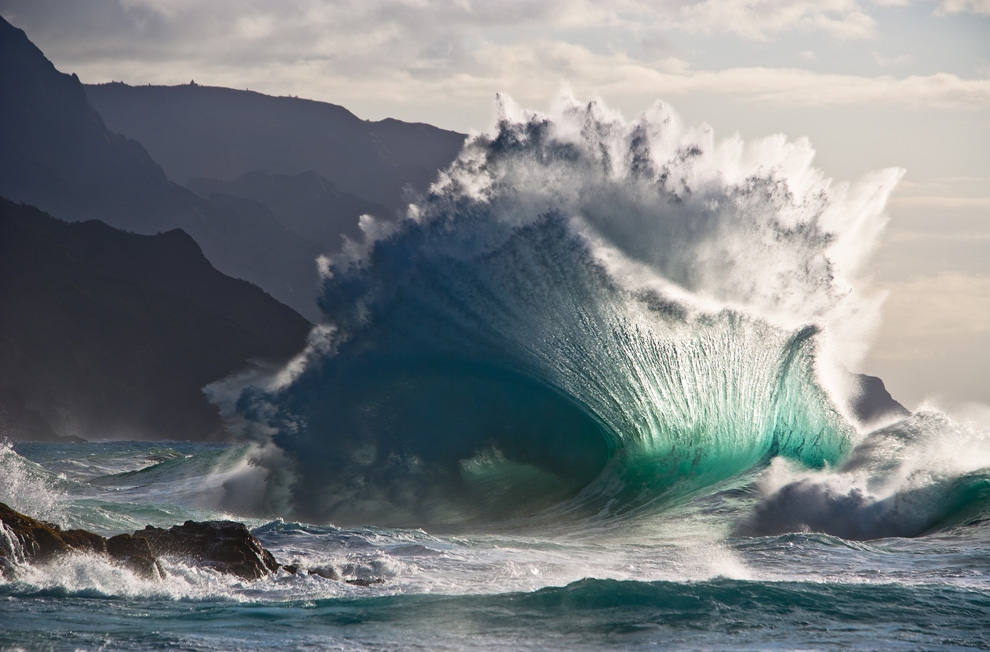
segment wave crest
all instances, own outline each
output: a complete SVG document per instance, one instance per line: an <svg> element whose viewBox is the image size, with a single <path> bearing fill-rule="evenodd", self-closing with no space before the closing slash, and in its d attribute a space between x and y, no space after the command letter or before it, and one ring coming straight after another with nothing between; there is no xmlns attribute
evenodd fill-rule
<svg viewBox="0 0 990 652"><path fill-rule="evenodd" d="M583 105L565 96L552 116L522 111L502 97L496 129L470 138L459 158L398 225L363 217L364 242L348 244L341 256L320 261L324 276L320 305L330 322L317 328L306 351L279 375L242 385L228 410L276 445L294 476L292 508L308 519L404 525L484 519L529 513L570 496L592 511L649 503L731 477L781 454L819 468L842 457L851 432L820 382L840 343L855 356L876 301L853 288L854 270L883 226L883 203L901 171L883 172L855 187L833 184L810 165L813 153L807 142L774 137L748 145L736 137L716 144L709 128L689 129L662 103L628 123L597 102Z"/></svg>

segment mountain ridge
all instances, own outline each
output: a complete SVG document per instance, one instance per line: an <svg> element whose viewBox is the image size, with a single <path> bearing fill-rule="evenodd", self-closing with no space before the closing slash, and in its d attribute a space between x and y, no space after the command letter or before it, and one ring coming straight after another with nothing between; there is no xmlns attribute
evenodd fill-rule
<svg viewBox="0 0 990 652"><path fill-rule="evenodd" d="M185 184L191 179L203 178L229 181L260 169L274 174L293 175L312 171L326 178L345 191L372 202L383 204L393 211L402 210L409 192L424 192L439 170L446 167L458 155L466 135L421 123L407 123L393 119L376 122L364 121L340 105L292 97L275 97L252 91L191 84L175 86L132 86L119 82L84 86L88 99L112 129L143 144L172 180Z"/></svg>
<svg viewBox="0 0 990 652"><path fill-rule="evenodd" d="M0 18L0 95L6 99L0 105L0 196L32 205L68 221L98 219L123 230L146 234L180 228L194 238L214 266L227 275L251 281L313 320L321 318L314 300L319 285L315 261L321 249L288 230L268 212L257 209L241 214L227 206L218 206L173 183L140 143L110 130L99 113L91 106L79 78L58 71L23 31Z"/></svg>
<svg viewBox="0 0 990 652"><path fill-rule="evenodd" d="M128 234L98 221L64 222L33 207L0 198L0 325L0 402L10 421L29 426L32 432L2 434L51 440L51 433L91 439L204 439L225 437L217 409L207 401L201 387L246 367L255 359L280 363L304 348L310 322L248 282L227 277L211 266L190 236L175 230L156 235ZM36 416L51 428L48 433Z"/></svg>

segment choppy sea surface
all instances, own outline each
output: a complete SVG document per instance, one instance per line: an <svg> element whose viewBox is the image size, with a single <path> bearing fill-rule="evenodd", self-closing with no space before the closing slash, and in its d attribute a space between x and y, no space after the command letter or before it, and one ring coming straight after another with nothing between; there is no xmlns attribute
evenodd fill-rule
<svg viewBox="0 0 990 652"><path fill-rule="evenodd" d="M470 138L459 158L400 219L361 218L362 239L319 261L325 322L315 327L303 352L281 369L246 372L206 387L238 444L143 443L21 444L0 446L0 501L33 517L106 535L193 520L229 518L245 522L281 563L318 571L242 581L165 557L166 581L147 582L103 559L77 554L41 567L21 563L0 582L0 650L513 650L528 649L819 650L965 650L990 648L990 420L977 409L950 416L929 405L908 416L863 423L853 415L857 370L882 307L882 295L862 272L886 222L884 204L904 171L883 170L852 184L834 182L810 165L815 154L805 140L716 141L708 127L688 127L662 103L629 122L601 105L563 97L550 116L523 110L502 98L495 128Z"/></svg>
<svg viewBox="0 0 990 652"><path fill-rule="evenodd" d="M250 583L165 558L166 582L147 582L104 560L81 554L38 568L21 567L15 579L0 582L0 650L329 650L634 649L750 649L961 650L990 648L990 526L986 520L961 524L920 537L850 541L824 534L790 533L771 536L733 536L729 526L752 508L754 498L742 482L695 497L674 508L618 524L587 519L580 526L516 522L452 531L333 526L260 519L249 521L253 531L281 562L336 571L340 578L382 581L369 587L285 571ZM8 501L41 517L109 535L142 527L230 516L198 505L197 492L244 461L248 448L166 443L21 444L0 453Z"/></svg>

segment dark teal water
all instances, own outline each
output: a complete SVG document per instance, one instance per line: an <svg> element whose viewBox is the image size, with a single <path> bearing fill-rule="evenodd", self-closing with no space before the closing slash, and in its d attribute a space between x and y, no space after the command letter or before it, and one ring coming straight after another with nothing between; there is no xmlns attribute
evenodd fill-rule
<svg viewBox="0 0 990 652"><path fill-rule="evenodd" d="M481 650L486 649L728 649L945 650L986 649L990 644L986 626L990 600L985 591L948 586L852 585L793 582L768 583L722 580L688 583L584 580L564 587L491 596L397 595L383 597L240 603L101 599L53 595L4 599L5 643L32 649L166 650L425 649Z"/></svg>
<svg viewBox="0 0 990 652"><path fill-rule="evenodd" d="M313 576L280 575L255 582L241 582L166 560L169 579L163 584L145 582L101 560L79 556L43 568L22 567L14 581L0 581L0 650L286 650L745 649L957 650L990 649L990 528L978 519L917 538L884 538L861 543L823 534L798 533L755 537L735 536L729 526L753 507L753 495L744 488L723 488L665 511L623 520L584 521L581 528L543 527L532 521L445 532L381 528L345 528L253 519L254 531L282 562L336 570L341 578L382 580L367 588ZM2 456L8 501L52 518L110 533L126 529L138 518L166 524L187 518L219 517L224 514L203 506L192 486L212 487L210 476L195 478L194 470L222 476L242 464L245 448L159 444L20 445ZM173 479L187 487L184 497L169 503L163 500Z"/></svg>

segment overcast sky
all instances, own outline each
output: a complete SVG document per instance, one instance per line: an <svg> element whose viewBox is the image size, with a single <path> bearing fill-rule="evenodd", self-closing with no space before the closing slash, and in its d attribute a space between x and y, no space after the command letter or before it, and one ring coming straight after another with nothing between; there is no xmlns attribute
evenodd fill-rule
<svg viewBox="0 0 990 652"><path fill-rule="evenodd" d="M0 0L0 15L24 30L61 71L77 73L85 83L121 80L131 84L200 83L310 98L341 104L367 120L392 117L464 131L488 129L493 119L493 97L501 90L531 108L547 108L564 86L580 98L598 97L631 118L660 98L675 106L687 123L708 122L721 135L809 137L818 153L817 165L835 179L854 179L873 169L896 166L908 170L890 205L891 225L872 268L876 283L890 291L878 340L863 370L883 377L894 395L912 409L927 396L946 402L990 401L990 0L704 0L700 1L426 0Z"/></svg>

